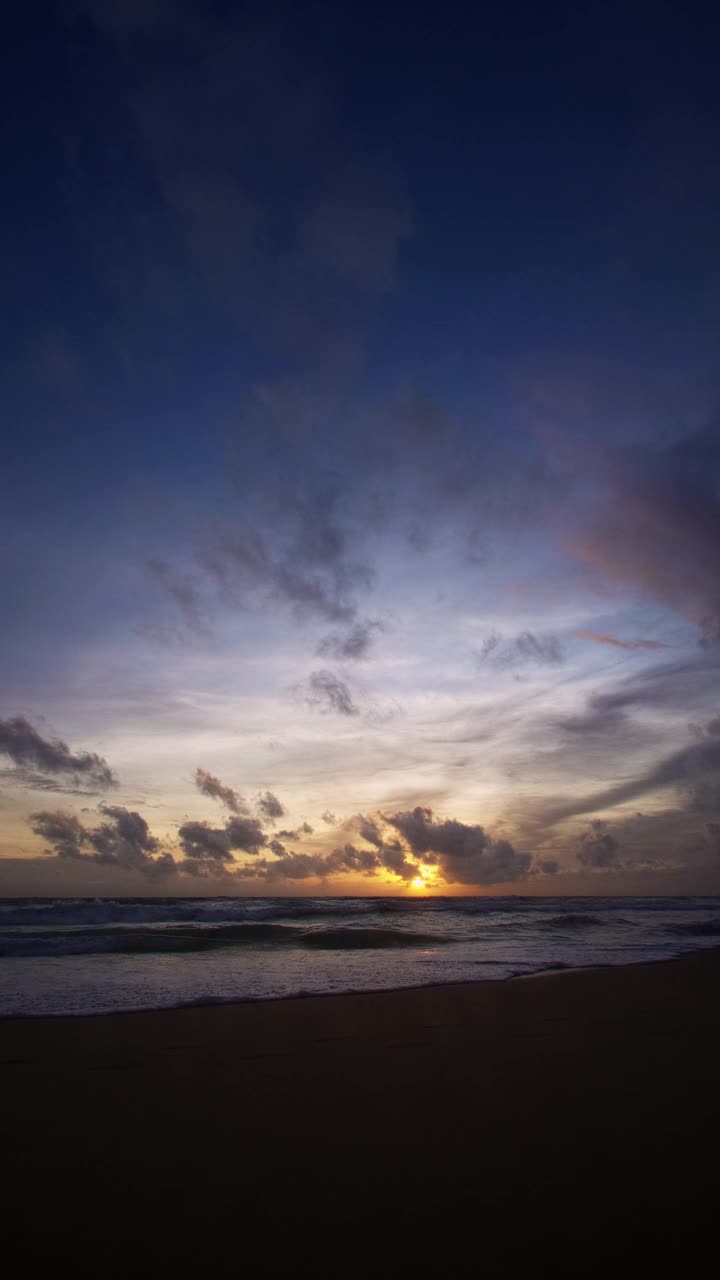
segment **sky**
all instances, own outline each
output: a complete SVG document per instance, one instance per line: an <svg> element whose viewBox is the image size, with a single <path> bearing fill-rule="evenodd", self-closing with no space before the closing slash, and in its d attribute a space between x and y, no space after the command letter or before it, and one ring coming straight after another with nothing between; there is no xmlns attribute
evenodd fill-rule
<svg viewBox="0 0 720 1280"><path fill-rule="evenodd" d="M238 4L189 0L73 0L12 8L2 57L10 127L4 162L6 256L0 466L0 894L644 894L720 892L720 365L720 100L715 62L720 19L708 4L648 2L502 5Z"/></svg>

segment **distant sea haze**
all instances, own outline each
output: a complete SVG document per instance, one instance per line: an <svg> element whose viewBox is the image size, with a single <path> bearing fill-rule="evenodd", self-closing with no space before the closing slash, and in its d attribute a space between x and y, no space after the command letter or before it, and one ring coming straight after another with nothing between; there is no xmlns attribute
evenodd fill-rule
<svg viewBox="0 0 720 1280"><path fill-rule="evenodd" d="M0 1016L74 1015L496 979L559 969L645 962L720 943L720 898L432 898L422 899L17 899L0 901Z"/></svg>

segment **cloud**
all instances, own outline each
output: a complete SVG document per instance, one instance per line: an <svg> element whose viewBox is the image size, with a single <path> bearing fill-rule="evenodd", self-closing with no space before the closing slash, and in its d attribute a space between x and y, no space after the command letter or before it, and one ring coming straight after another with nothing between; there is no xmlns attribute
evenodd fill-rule
<svg viewBox="0 0 720 1280"><path fill-rule="evenodd" d="M619 842L609 831L605 822L601 820L596 820L591 823L589 828L580 835L577 856L579 862L585 867L595 869L617 868L619 864L618 854L620 846Z"/></svg>
<svg viewBox="0 0 720 1280"><path fill-rule="evenodd" d="M284 852L275 861L264 858L260 859L252 867L242 868L235 874L240 878L247 878L251 877L266 881L289 880L302 880L312 878L325 878L329 873L327 859L320 855L313 855L291 852Z"/></svg>
<svg viewBox="0 0 720 1280"><path fill-rule="evenodd" d="M334 713L348 717L360 714L354 701L347 683L329 670L321 670L311 673L303 694L303 699L308 706L318 708L323 714Z"/></svg>
<svg viewBox="0 0 720 1280"><path fill-rule="evenodd" d="M194 861L210 860L222 862L233 862L230 838L226 828L211 827L206 821L193 821L185 823L179 828L178 837L182 849L186 856Z"/></svg>
<svg viewBox="0 0 720 1280"><path fill-rule="evenodd" d="M146 562L147 569L179 607L184 621L188 628L199 635L208 636L209 629L202 612L200 593L190 575L179 573L164 561L152 558ZM150 637L156 640L160 637L168 637L171 633L165 628L158 628L151 625Z"/></svg>
<svg viewBox="0 0 720 1280"><path fill-rule="evenodd" d="M412 223L407 196L397 178L370 168L347 168L333 175L308 199L304 223L304 241L307 254L353 284L370 289L388 290L393 285L397 255L401 241L410 234Z"/></svg>
<svg viewBox="0 0 720 1280"><path fill-rule="evenodd" d="M479 824L468 825L456 820L435 821L431 809L418 806L413 810L383 816L386 822L399 832L415 855L430 863L439 865L442 877L450 883L480 884L507 883L524 879L528 874L532 861L531 854L517 852L509 841L492 839Z"/></svg>
<svg viewBox="0 0 720 1280"><path fill-rule="evenodd" d="M338 820L337 816L328 810L326 810L321 814L321 818L324 823L329 826L334 826L338 824Z"/></svg>
<svg viewBox="0 0 720 1280"><path fill-rule="evenodd" d="M325 855L305 854L287 851L280 846L277 859L260 858L252 867L239 868L235 874L242 879L253 877L264 881L299 880L314 878L325 879L352 874L372 877L385 865L377 852L359 849L349 843Z"/></svg>
<svg viewBox="0 0 720 1280"><path fill-rule="evenodd" d="M150 644L161 649L174 650L185 649L188 645L188 638L181 626L159 623L145 623L132 627L133 633L144 639Z"/></svg>
<svg viewBox="0 0 720 1280"><path fill-rule="evenodd" d="M278 832L278 840L296 841L301 840L303 836L312 835L314 830L312 826L304 821L301 826L295 829L283 829Z"/></svg>
<svg viewBox="0 0 720 1280"><path fill-rule="evenodd" d="M195 773L194 778L197 788L205 795L218 800L234 813L246 812L246 807L244 801L238 792L222 783L218 777L199 767Z"/></svg>
<svg viewBox="0 0 720 1280"><path fill-rule="evenodd" d="M17 767L12 769L0 769L0 780L25 789L59 794L76 795L88 797L96 796L98 791L96 786L90 787L74 786L52 777L48 777L29 768Z"/></svg>
<svg viewBox="0 0 720 1280"><path fill-rule="evenodd" d="M285 807L273 793L267 790L256 798L256 803L260 812L266 820L273 822L285 815L287 811Z"/></svg>
<svg viewBox="0 0 720 1280"><path fill-rule="evenodd" d="M399 841L395 840L384 843L381 847L379 856L382 866L393 874L405 881L413 880L420 872L419 864L408 859L406 850Z"/></svg>
<svg viewBox="0 0 720 1280"><path fill-rule="evenodd" d="M53 852L61 858L85 861L152 876L174 874L179 867L171 854L161 852L160 842L150 834L147 822L142 816L121 806L102 805L100 811L105 820L91 828L84 826L76 816L59 811L40 811L31 815L30 822L33 831L51 843Z"/></svg>
<svg viewBox="0 0 720 1280"><path fill-rule="evenodd" d="M255 855L268 843L258 819L245 816L232 816L223 827L212 827L205 821L193 821L185 823L179 828L178 837L183 852L190 858L197 861L206 859L222 862L232 862L234 849Z"/></svg>
<svg viewBox="0 0 720 1280"><path fill-rule="evenodd" d="M573 633L577 638L590 640L598 644L633 651L650 650L659 650L671 647L661 642L645 639L623 640L614 635L602 633L592 630L578 630Z"/></svg>
<svg viewBox="0 0 720 1280"><path fill-rule="evenodd" d="M359 813L353 820L353 824L362 838L377 848L382 848L384 840L377 821Z"/></svg>
<svg viewBox="0 0 720 1280"><path fill-rule="evenodd" d="M232 848L252 854L256 854L267 842L260 822L254 818L235 816L228 821L226 829Z"/></svg>
<svg viewBox="0 0 720 1280"><path fill-rule="evenodd" d="M32 766L42 773L57 774L86 779L98 788L108 788L116 785L116 779L105 759L96 754L83 751L74 754L62 739L45 739L22 715L6 720L0 720L0 754L7 755L17 766Z"/></svg>
<svg viewBox="0 0 720 1280"><path fill-rule="evenodd" d="M541 858L537 860L536 866L541 874L554 875L560 871L560 864L554 859Z"/></svg>
<svg viewBox="0 0 720 1280"><path fill-rule="evenodd" d="M261 489L266 495L265 507L273 509L275 518L266 531L262 526L267 519L259 510L255 522L220 526L208 531L197 559L228 603L245 607L258 598L288 607L299 620L317 619L336 624L352 625L357 611L357 594L371 585L375 574L370 564L357 556L358 530L346 511L345 495L335 483L326 482L319 466L305 489L287 487L281 491L273 473L264 475L261 461L254 457L246 464L238 458L238 491L241 499L252 474L253 482L247 505L250 510ZM246 428L251 439L257 430L263 436L277 432L282 446L287 423L274 421L277 414L285 415L284 400L280 392L259 391ZM291 421L295 410L290 392L287 412Z"/></svg>
<svg viewBox="0 0 720 1280"><path fill-rule="evenodd" d="M76 816L59 811L39 811L31 815L29 820L33 832L50 842L54 851L59 857L70 858L82 856L82 845L86 843L87 831Z"/></svg>
<svg viewBox="0 0 720 1280"><path fill-rule="evenodd" d="M636 672L608 691L590 696L585 710L579 714L556 721L556 725L571 735L598 734L614 731L625 722L628 712L646 710L654 712L687 712L691 707L706 708L708 698L716 687L720 661L718 654L713 652L682 661L657 665L640 672Z"/></svg>
<svg viewBox="0 0 720 1280"><path fill-rule="evenodd" d="M364 622L357 622L343 633L336 633L329 635L322 640L317 649L317 654L341 662L359 661L367 658L371 647L375 632L382 629L381 624L377 621L368 620Z"/></svg>
<svg viewBox="0 0 720 1280"><path fill-rule="evenodd" d="M610 787L560 802L549 802L544 808L545 821L551 825L567 818L614 807L648 794L673 786L683 788L691 806L697 802L709 780L716 785L720 768L720 740L711 735L707 739L692 744L668 755L634 777ZM720 789L713 791L713 796L720 799Z"/></svg>
<svg viewBox="0 0 720 1280"><path fill-rule="evenodd" d="M513 638L505 639L499 632L493 632L487 637L476 656L479 663L487 663L497 669L510 668L528 664L558 666L564 662L564 653L557 637L550 635L539 635L529 631L525 631Z"/></svg>
<svg viewBox="0 0 720 1280"><path fill-rule="evenodd" d="M720 432L715 422L668 445L631 448L595 459L599 496L576 527L570 543L575 553L612 581L641 590L643 594L674 609L699 626L710 641L720 625L720 592L716 569L720 556L720 496L716 485L717 466L720 459Z"/></svg>
<svg viewBox="0 0 720 1280"><path fill-rule="evenodd" d="M108 31L117 39L123 39L155 27L172 16L173 6L170 0L66 0L65 11L71 18L82 14L90 17L100 27Z"/></svg>

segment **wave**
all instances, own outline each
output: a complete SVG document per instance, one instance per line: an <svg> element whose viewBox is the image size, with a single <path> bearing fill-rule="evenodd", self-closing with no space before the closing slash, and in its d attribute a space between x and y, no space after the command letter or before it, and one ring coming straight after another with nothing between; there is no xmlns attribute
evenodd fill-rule
<svg viewBox="0 0 720 1280"><path fill-rule="evenodd" d="M257 922L245 922L210 926L144 927L110 926L53 932L36 930L19 933L0 933L0 956L9 957L121 954L125 955L194 953L221 948L269 946L292 946L326 950L381 949L435 945L452 940L427 934L398 930L337 928L309 930L293 925Z"/></svg>
<svg viewBox="0 0 720 1280"><path fill-rule="evenodd" d="M435 946L453 941L453 939L436 935L404 930L351 928L338 928L321 930L304 934L303 946L319 949L386 949L402 947Z"/></svg>
<svg viewBox="0 0 720 1280"><path fill-rule="evenodd" d="M710 919L708 920L674 924L667 927L667 931L680 935L695 937L720 937L720 920L716 919Z"/></svg>
<svg viewBox="0 0 720 1280"><path fill-rule="evenodd" d="M591 899L592 914L588 913L589 900L576 899L505 897L435 897L353 898L145 898L123 899L0 899L0 931L12 928L35 928L97 927L105 925L202 925L271 921L354 920L365 915L401 917L436 916L485 917L490 921L504 915L532 920L553 911L553 922L539 921L544 928L571 928L600 923L600 916L628 910L653 913L677 910L694 913L720 906L719 899L625 899L613 898Z"/></svg>
<svg viewBox="0 0 720 1280"><path fill-rule="evenodd" d="M234 946L292 943L301 931L288 926L263 923L243 923L208 927L144 928L112 927L68 930L64 932L33 932L0 934L0 956L50 956L96 954L129 954L197 952L216 948Z"/></svg>
<svg viewBox="0 0 720 1280"><path fill-rule="evenodd" d="M582 928L603 926L607 923L596 915L580 913L569 913L564 915L554 916L540 923L542 928L557 930L569 929L573 930Z"/></svg>
<svg viewBox="0 0 720 1280"><path fill-rule="evenodd" d="M373 899L342 900L332 899L265 899L221 898L217 899L99 899L55 900L0 903L0 929L15 927L58 927L147 924L219 923L226 922L357 916L378 910Z"/></svg>

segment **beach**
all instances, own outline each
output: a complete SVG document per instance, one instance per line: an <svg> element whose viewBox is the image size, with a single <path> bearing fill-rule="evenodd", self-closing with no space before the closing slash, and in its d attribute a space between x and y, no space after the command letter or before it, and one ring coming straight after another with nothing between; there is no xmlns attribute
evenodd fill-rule
<svg viewBox="0 0 720 1280"><path fill-rule="evenodd" d="M253 1263L254 1274L292 1260L338 1272L376 1256L416 1262L476 1256L477 1265L536 1256L538 1247L577 1259L582 1270L596 1255L688 1257L709 1239L718 1126L720 949L658 963L473 984L76 1018L17 1019L0 1022L0 1059L5 1086L2 1137L9 1179L8 1219L28 1249L46 1248L58 1259L78 1248L104 1250L107 1263L140 1250L146 1265L197 1254Z"/></svg>

